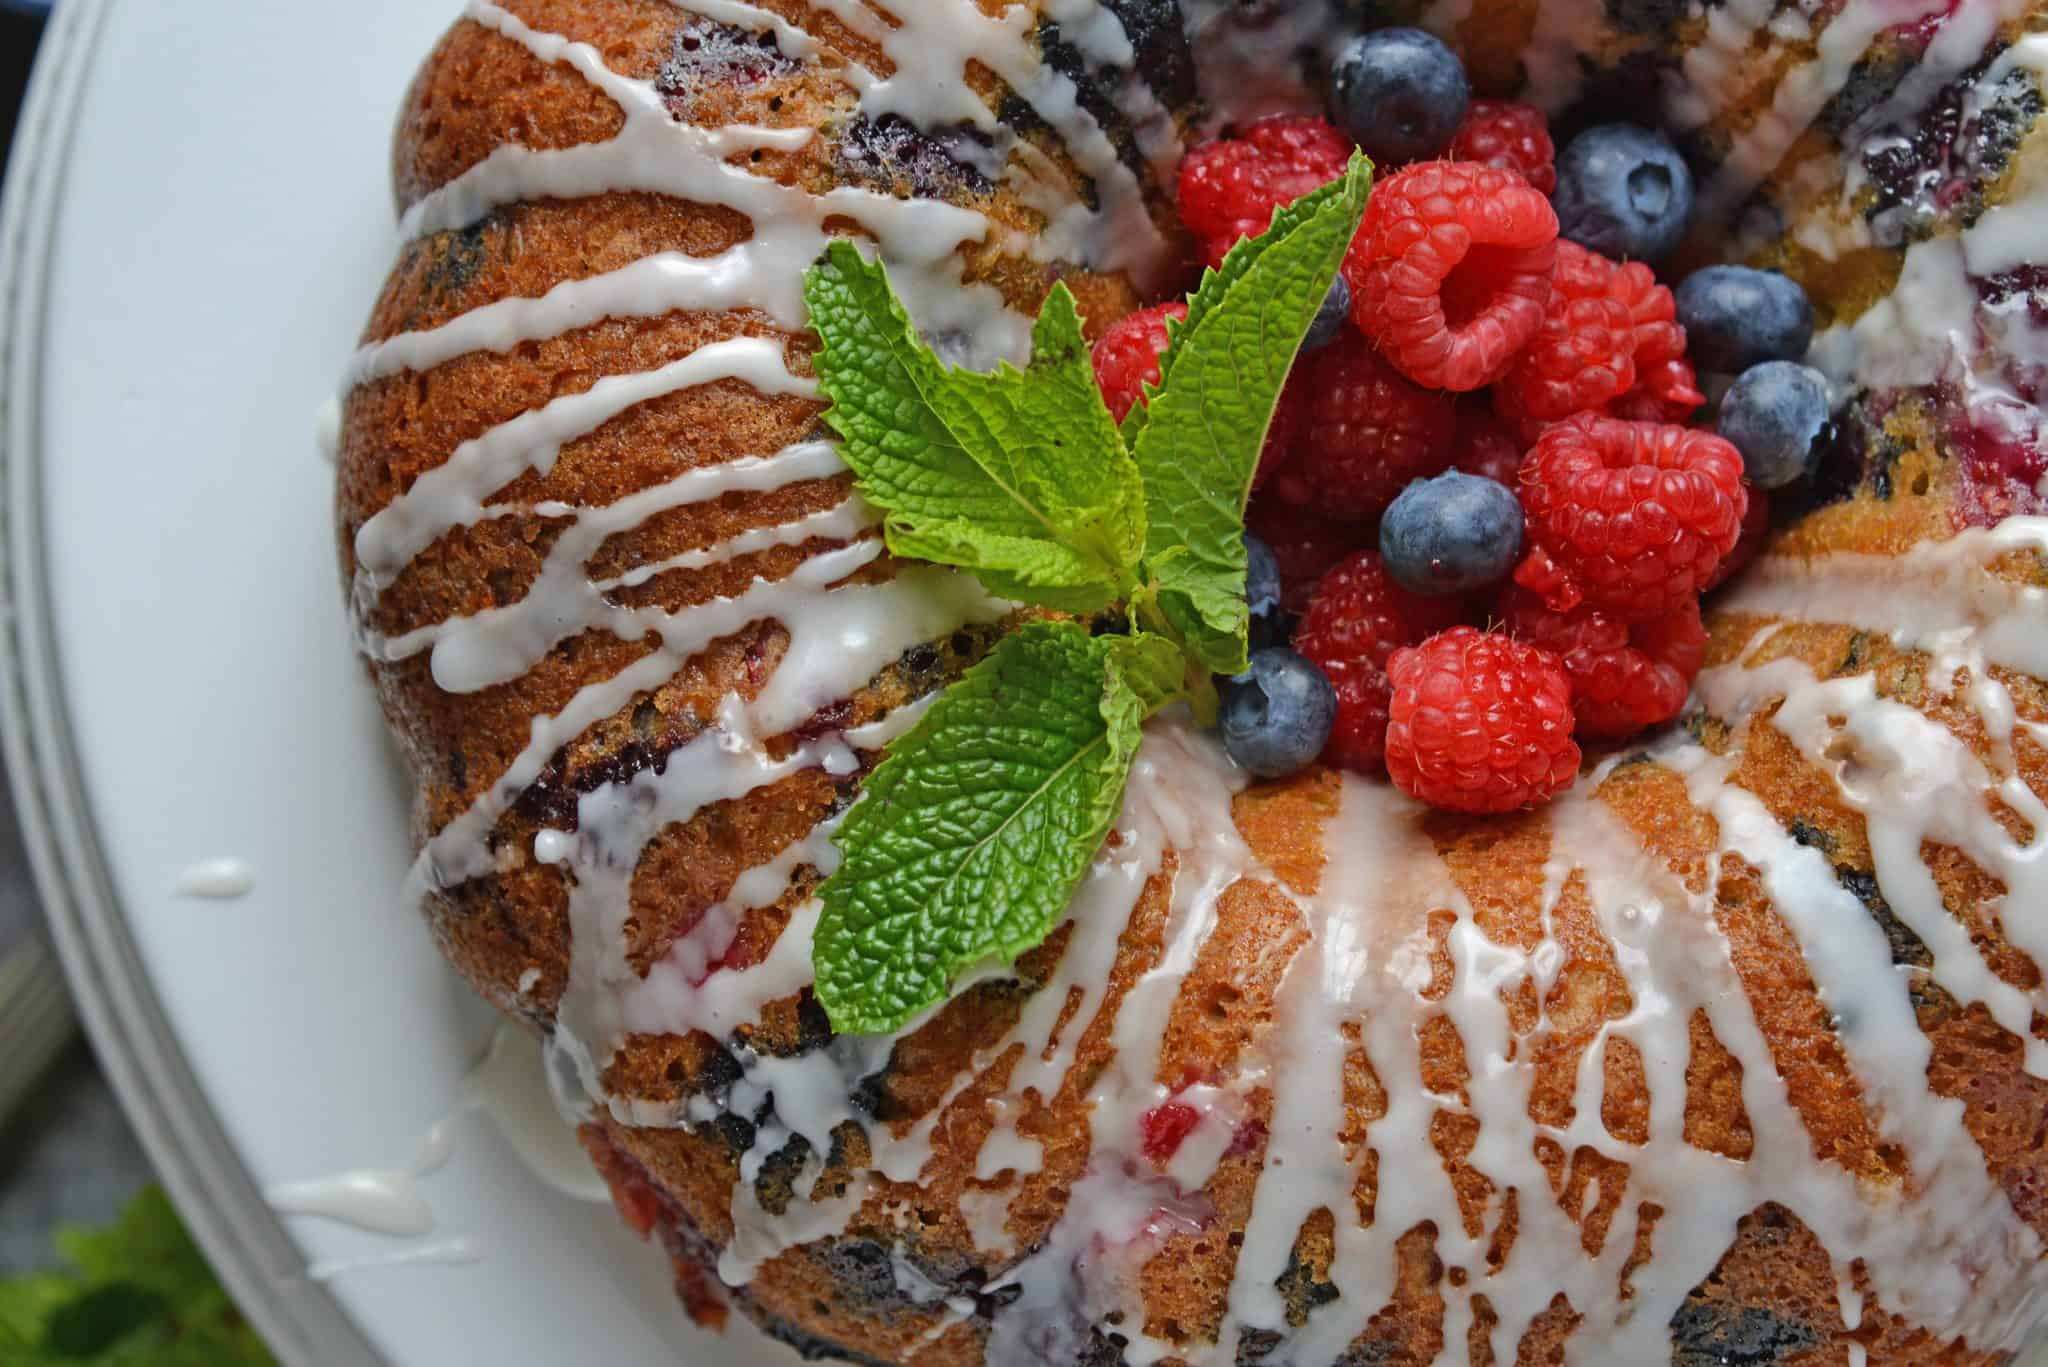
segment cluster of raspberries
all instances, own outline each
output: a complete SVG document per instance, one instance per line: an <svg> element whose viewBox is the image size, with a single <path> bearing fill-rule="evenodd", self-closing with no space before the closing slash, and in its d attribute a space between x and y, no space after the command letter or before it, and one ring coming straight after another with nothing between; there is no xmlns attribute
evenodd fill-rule
<svg viewBox="0 0 2048 1367"><path fill-rule="evenodd" d="M1618 742L1676 716L1706 650L1699 598L1728 575L1763 533L1764 501L1745 488L1743 456L1714 432L1685 426L1703 403L1670 292L1644 264L1618 262L1564 239L1547 192L1556 182L1553 145L1541 112L1524 105L1475 100L1445 159L1407 165L1378 181L1332 299L1349 292L1349 322L1297 365L1271 429L1248 522L1279 563L1287 612L1300 614L1291 644L1331 680L1338 708L1322 759L1362 773L1383 773L1415 799L1457 811L1500 812L1542 801L1569 785L1581 764L1580 740ZM1185 162L1178 194L1184 223L1212 264L1242 236L1263 231L1275 209L1341 174L1352 144L1320 117L1274 116L1194 151ZM1454 590L1417 581L1443 565L1400 566L1380 524L1403 492L1454 471L1504 485L1522 514L1496 581L1475 586L1451 574ZM1097 378L1118 415L1143 398L1178 304L1130 316L1098 343Z"/></svg>

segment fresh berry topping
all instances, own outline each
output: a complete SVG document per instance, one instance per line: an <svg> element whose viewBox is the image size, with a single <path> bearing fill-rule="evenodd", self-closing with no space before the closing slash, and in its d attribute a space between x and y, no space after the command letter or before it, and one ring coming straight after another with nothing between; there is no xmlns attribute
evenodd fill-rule
<svg viewBox="0 0 2048 1367"><path fill-rule="evenodd" d="M1303 340L1301 349L1305 353L1319 351L1337 340L1350 317L1352 298L1348 283L1341 273L1334 277L1330 290Z"/></svg>
<svg viewBox="0 0 2048 1367"><path fill-rule="evenodd" d="M1557 164L1557 184L1553 197L1561 236L1611 257L1656 262L1673 250L1684 237L1694 201L1691 172L1664 133L1629 124L1607 124L1585 130L1568 144Z"/></svg>
<svg viewBox="0 0 2048 1367"><path fill-rule="evenodd" d="M1288 647L1271 647L1252 653L1248 672L1225 681L1221 689L1221 730L1226 751L1237 764L1261 778L1280 778L1308 766L1322 752L1330 735L1339 703L1330 681L1314 663Z"/></svg>
<svg viewBox="0 0 2048 1367"><path fill-rule="evenodd" d="M1201 1115L1194 1107L1184 1102L1169 1100L1149 1109L1140 1116L1140 1136L1142 1152L1149 1161L1162 1166L1171 1161L1180 1146L1199 1124Z"/></svg>
<svg viewBox="0 0 2048 1367"><path fill-rule="evenodd" d="M1513 489L1517 483L1517 473L1526 448L1520 437L1481 400L1469 399L1460 402L1453 468L1491 480Z"/></svg>
<svg viewBox="0 0 2048 1367"><path fill-rule="evenodd" d="M1609 406L1614 415L1632 420L1684 424L1705 401L1687 351L1688 337L1676 320L1676 305L1671 290L1657 282L1654 272L1638 261L1617 266L1609 280L1609 293L1628 307L1634 327L1635 386Z"/></svg>
<svg viewBox="0 0 2048 1367"><path fill-rule="evenodd" d="M1614 264L1570 241L1557 243L1556 268L1550 297L1540 329L1494 388L1495 407L1532 441L1543 426L1578 413L1602 411L1636 384L1635 355L1636 324L1625 301L1612 291Z"/></svg>
<svg viewBox="0 0 2048 1367"><path fill-rule="evenodd" d="M1737 543L1703 587L1703 592L1710 592L1725 583L1755 558L1761 550L1770 529L1770 504L1768 498L1758 490L1747 490L1748 500Z"/></svg>
<svg viewBox="0 0 2048 1367"><path fill-rule="evenodd" d="M1282 603L1283 583L1278 562L1271 548L1257 536L1248 532L1243 536L1248 565L1246 595L1249 618L1248 630L1250 646L1254 651L1272 645L1286 644L1291 634L1291 621Z"/></svg>
<svg viewBox="0 0 2048 1367"><path fill-rule="evenodd" d="M1253 122L1240 136L1216 140L1195 149L1182 162L1178 194L1183 223L1203 243L1208 264L1218 265L1240 239L1265 232L1275 211L1343 174L1352 149L1346 139L1322 119L1304 116L1272 115Z"/></svg>
<svg viewBox="0 0 2048 1367"><path fill-rule="evenodd" d="M1377 554L1361 550L1323 576L1295 638L1295 647L1319 666L1330 679L1337 694L1337 717L1323 755L1326 763L1370 774L1382 768L1390 687L1384 667L1393 652L1457 621L1459 605L1449 600L1423 598L1408 593L1391 580Z"/></svg>
<svg viewBox="0 0 2048 1367"><path fill-rule="evenodd" d="M1550 611L1537 596L1512 586L1501 598L1500 610L1506 630L1515 638L1542 647L1559 657L1569 678L1579 737L1620 740L1678 716L1704 657L1706 636L1697 601L1692 599L1652 621L1629 626L1583 606L1566 615Z"/></svg>
<svg viewBox="0 0 2048 1367"><path fill-rule="evenodd" d="M1297 367L1289 375L1274 410L1252 483L1254 490L1261 487L1288 465L1300 444L1308 421L1313 387L1303 367Z"/></svg>
<svg viewBox="0 0 2048 1367"><path fill-rule="evenodd" d="M1282 579L1282 607L1291 613L1304 610L1323 576L1348 556L1370 543L1370 529L1356 523L1328 518L1279 498L1274 490L1254 498L1247 512L1247 527L1269 546L1279 566Z"/></svg>
<svg viewBox="0 0 2048 1367"><path fill-rule="evenodd" d="M1445 151L1466 115L1471 93L1462 62L1439 38L1416 28L1395 27L1376 30L1353 38L1337 56L1332 70L1331 119L1377 164L1390 166L1437 157Z"/></svg>
<svg viewBox="0 0 2048 1367"><path fill-rule="evenodd" d="M1741 456L1729 443L1707 432L1582 414L1547 428L1522 464L1519 486L1530 549L1515 573L1515 581L1543 595L1552 610L1568 612L1583 602L1622 621L1642 621L1678 609L1701 590L1735 543L1747 500L1741 481Z"/></svg>
<svg viewBox="0 0 2048 1367"><path fill-rule="evenodd" d="M1464 393L1495 381L1541 326L1554 266L1557 221L1548 201L1513 172L1469 163L1428 162L1397 172L1376 186L1344 268L1354 295L1353 319L1402 373L1419 384Z"/></svg>
<svg viewBox="0 0 2048 1367"><path fill-rule="evenodd" d="M1683 327L1693 361L1710 372L1736 374L1766 360L1798 360L1805 356L1814 335L1815 317L1811 302L1799 284L1779 272L1725 265L1707 267L1686 277L1675 291L1676 317Z"/></svg>
<svg viewBox="0 0 2048 1367"><path fill-rule="evenodd" d="M1252 615L1279 611L1282 586L1280 566L1272 550L1259 536L1247 532L1243 538L1247 561L1246 597L1248 609Z"/></svg>
<svg viewBox="0 0 2048 1367"><path fill-rule="evenodd" d="M1448 160L1473 162L1516 172L1541 193L1549 195L1556 186L1555 149L1543 112L1528 104L1475 98L1448 151Z"/></svg>
<svg viewBox="0 0 2048 1367"><path fill-rule="evenodd" d="M1310 394L1305 433L1294 461L1277 490L1295 501L1335 516L1365 519L1377 517L1412 480L1443 471L1451 462L1456 413L1450 396L1411 384L1382 360L1362 338L1350 336L1313 358L1306 381Z"/></svg>
<svg viewBox="0 0 2048 1367"><path fill-rule="evenodd" d="M1184 321L1189 310L1184 302L1170 302L1132 313L1107 329L1091 352L1098 385L1112 414L1120 424L1134 405L1146 401L1145 386L1158 384L1162 375L1159 359L1169 345L1168 320ZM1257 488L1280 467L1295 444L1306 416L1308 388L1298 375L1292 375L1284 387L1271 422L1253 483Z"/></svg>
<svg viewBox="0 0 2048 1367"><path fill-rule="evenodd" d="M1188 311L1185 303L1171 302L1132 313L1110 327L1093 346L1092 359L1098 385L1113 416L1121 423L1132 407L1144 398L1144 386L1160 382L1159 358L1169 345L1168 320L1185 321Z"/></svg>
<svg viewBox="0 0 2048 1367"><path fill-rule="evenodd" d="M1768 361L1745 370L1725 394L1718 412L1717 429L1741 454L1749 482L1768 491L1782 488L1812 473L1832 429L1828 380L1817 370L1789 361Z"/></svg>
<svg viewBox="0 0 2048 1367"><path fill-rule="evenodd" d="M1500 483L1452 470L1432 479L1413 482L1389 507L1381 523L1380 550L1386 571L1402 588L1421 595L1439 596L1469 593L1506 577L1521 556L1524 518L1515 494Z"/></svg>
<svg viewBox="0 0 2048 1367"><path fill-rule="evenodd" d="M1396 651L1388 664L1392 690L1386 741L1386 764L1394 784L1413 798L1437 807L1473 813L1502 813L1546 800L1571 784L1582 757L1574 739L1570 684L1563 665L1553 653L1509 637L1459 625L1416 646Z"/></svg>

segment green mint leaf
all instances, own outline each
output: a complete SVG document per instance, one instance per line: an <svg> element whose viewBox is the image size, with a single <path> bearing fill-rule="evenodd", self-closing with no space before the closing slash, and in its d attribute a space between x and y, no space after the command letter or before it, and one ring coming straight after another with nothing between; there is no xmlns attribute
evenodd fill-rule
<svg viewBox="0 0 2048 1367"><path fill-rule="evenodd" d="M1147 406L1134 409L1123 431L1143 480L1148 512L1147 567L1160 584L1160 611L1187 640L1190 653L1215 672L1232 675L1246 668L1245 554L1242 539L1244 508L1272 415L1300 344L1325 297L1360 222L1371 183L1371 165L1356 154L1343 177L1277 212L1267 234L1238 243L1219 270L1208 271L1162 362L1162 382Z"/></svg>
<svg viewBox="0 0 2048 1367"><path fill-rule="evenodd" d="M815 367L832 405L826 416L865 497L884 513L887 545L897 555L967 568L1002 597L1075 613L1101 609L1127 594L1146 541L1146 509L1137 470L1096 387L1073 298L1063 285L1053 288L1034 330L1034 357L1024 372L1007 365L988 375L946 367L917 334L879 264L867 261L850 242L837 241L807 274L805 291L813 325L823 342Z"/></svg>
<svg viewBox="0 0 2048 1367"><path fill-rule="evenodd" d="M1104 637L1108 666L1105 678L1102 711L1113 745L1134 754L1143 722L1185 691L1188 661L1180 645L1168 637L1142 631L1128 637Z"/></svg>
<svg viewBox="0 0 2048 1367"><path fill-rule="evenodd" d="M1178 648L1160 638L1094 638L1079 624L1039 622L1013 632L935 702L912 730L893 744L834 838L845 858L819 891L823 904L813 946L816 992L836 1031L858 1033L894 1031L943 998L959 972L993 959L1007 963L1042 941L1062 918L1120 806L1143 715L1164 702L1181 669Z"/></svg>
<svg viewBox="0 0 2048 1367"><path fill-rule="evenodd" d="M68 1268L0 1281L0 1361L27 1365L117 1367L273 1367L274 1359L225 1293L162 1191L151 1187L136 1198L113 1226L98 1231L72 1230L59 1234L56 1245Z"/></svg>

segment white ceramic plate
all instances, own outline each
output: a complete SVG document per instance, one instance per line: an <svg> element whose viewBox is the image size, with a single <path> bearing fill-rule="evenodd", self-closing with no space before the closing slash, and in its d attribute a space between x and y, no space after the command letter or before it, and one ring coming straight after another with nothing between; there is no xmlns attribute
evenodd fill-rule
<svg viewBox="0 0 2048 1367"><path fill-rule="evenodd" d="M387 176L388 130L411 71L453 14L452 0L236 5L65 0L42 54L0 223L0 448L8 516L0 611L7 753L43 895L90 1029L165 1180L245 1308L288 1361L328 1364L762 1362L784 1355L746 1331L715 1339L690 1330L669 1291L665 1260L627 1235L607 1207L573 1202L535 1181L482 1114L456 1121L453 1159L419 1184L436 1226L424 1239L392 1239L305 1217L280 1222L259 1195L270 1184L408 1163L484 1046L491 1023L442 964L396 890L407 859L405 786L346 638L331 547L330 470L317 458L314 425L391 259L396 240ZM254 891L228 902L177 896L181 870L226 855L254 866ZM478 1262L371 1267L320 1282L307 1265L447 1248L473 1240Z"/></svg>

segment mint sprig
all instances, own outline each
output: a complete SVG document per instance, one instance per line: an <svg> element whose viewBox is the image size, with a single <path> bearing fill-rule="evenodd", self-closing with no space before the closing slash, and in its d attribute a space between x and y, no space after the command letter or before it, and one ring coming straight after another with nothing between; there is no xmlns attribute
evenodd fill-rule
<svg viewBox="0 0 2048 1367"><path fill-rule="evenodd" d="M1147 535L1142 483L1097 392L1075 301L1063 286L1055 287L1034 328L1034 356L1025 372L1008 365L989 375L946 367L919 338L879 265L866 261L850 242L838 241L808 274L805 291L814 327L825 341L815 366L832 407L827 416L868 501L884 512L884 535L894 555L968 568L997 595L1070 612L1105 608L1131 592Z"/></svg>
<svg viewBox="0 0 2048 1367"><path fill-rule="evenodd" d="M1100 397L1072 293L1055 284L1035 326L1031 363L984 374L946 366L921 339L881 268L850 242L835 242L806 276L806 300L822 345L815 366L860 493L883 513L884 540L894 555L962 567L998 596L1058 613L1096 613L1122 605L1128 633L1097 636L1076 620L1035 621L1005 638L892 744L834 837L844 859L823 887L813 953L817 997L839 1032L894 1031L943 999L959 973L986 962L1012 963L1058 924L1120 807L1144 720L1180 699L1213 710L1212 673L1239 673L1248 664L1243 521L1252 479L1284 382L1361 218L1370 184L1370 163L1358 155L1337 182L1278 212L1268 233L1241 243L1202 282L1162 361L1162 380L1119 429Z"/></svg>

